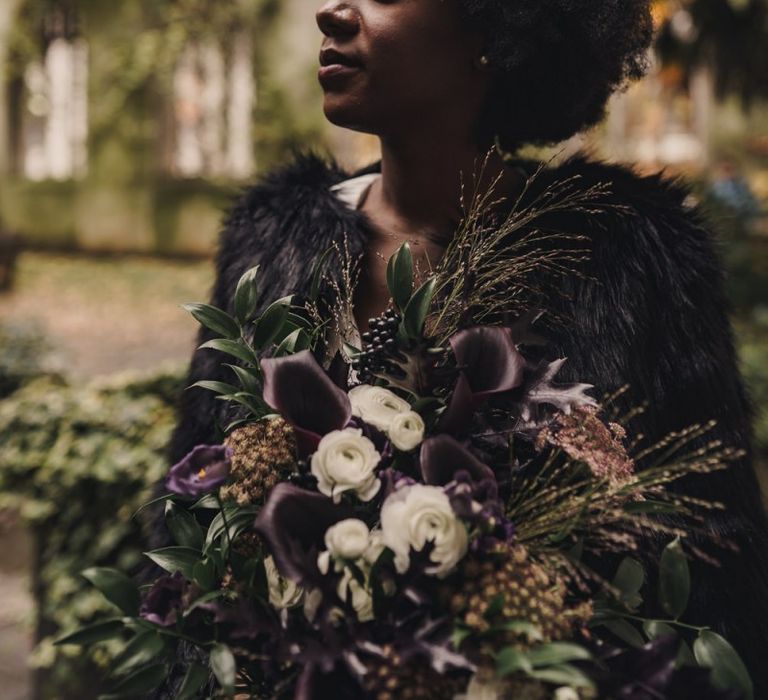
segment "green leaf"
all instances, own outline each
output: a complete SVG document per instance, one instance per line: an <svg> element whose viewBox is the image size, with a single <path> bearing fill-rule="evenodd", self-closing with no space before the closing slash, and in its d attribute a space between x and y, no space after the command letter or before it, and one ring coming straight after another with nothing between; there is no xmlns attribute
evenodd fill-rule
<svg viewBox="0 0 768 700"><path fill-rule="evenodd" d="M137 585L123 573L114 569L97 567L84 570L81 575L99 590L112 603L128 616L137 616L140 603L140 596Z"/></svg>
<svg viewBox="0 0 768 700"><path fill-rule="evenodd" d="M211 651L210 658L210 665L212 670L218 681L226 693L231 694L234 692L234 688L236 669L235 658L228 646L221 644L215 644Z"/></svg>
<svg viewBox="0 0 768 700"><path fill-rule="evenodd" d="M496 657L496 671L499 676L503 677L521 671L529 674L533 669L533 665L527 655L523 652L513 647L507 647L500 651Z"/></svg>
<svg viewBox="0 0 768 700"><path fill-rule="evenodd" d="M309 348L310 342L309 336L301 329L296 329L283 340L275 351L274 356L278 357L289 354L293 354Z"/></svg>
<svg viewBox="0 0 768 700"><path fill-rule="evenodd" d="M161 663L147 668L139 670L126 678L113 688L110 693L100 696L100 700L110 700L120 698L135 698L151 691L159 687L164 681L167 675L167 667Z"/></svg>
<svg viewBox="0 0 768 700"><path fill-rule="evenodd" d="M390 294L396 306L401 310L405 309L413 292L414 266L410 246L405 242L390 259L387 266L387 283Z"/></svg>
<svg viewBox="0 0 768 700"><path fill-rule="evenodd" d="M226 395L236 393L239 391L238 387L223 382L203 380L193 384L188 388L201 388L222 395Z"/></svg>
<svg viewBox="0 0 768 700"><path fill-rule="evenodd" d="M175 700L190 700L195 697L203 686L209 680L209 672L207 668L198 664L193 664L189 667Z"/></svg>
<svg viewBox="0 0 768 700"><path fill-rule="evenodd" d="M115 660L110 672L115 676L121 676L129 673L156 660L163 652L165 648L165 641L153 631L146 631L137 635L132 639Z"/></svg>
<svg viewBox="0 0 768 700"><path fill-rule="evenodd" d="M211 590L214 586L216 582L216 564L212 559L207 558L196 563L193 568L192 573L192 578L205 590Z"/></svg>
<svg viewBox="0 0 768 700"><path fill-rule="evenodd" d="M579 669L568 664L562 664L543 669L535 669L529 675L533 678L552 684L562 686L568 686L576 688L592 688L594 684L590 678Z"/></svg>
<svg viewBox="0 0 768 700"><path fill-rule="evenodd" d="M335 248L333 246L326 249L314 267L309 295L308 297L310 301L315 301L319 298L320 288L326 263L331 254L334 252Z"/></svg>
<svg viewBox="0 0 768 700"><path fill-rule="evenodd" d="M436 278L431 278L418 289L413 295L407 305L403 313L403 328L407 336L414 339L421 337L426 319L429 311L436 285Z"/></svg>
<svg viewBox="0 0 768 700"><path fill-rule="evenodd" d="M256 348L263 349L269 346L280 334L288 318L292 297L285 297L272 303L264 312L256 322L253 340L253 343Z"/></svg>
<svg viewBox="0 0 768 700"><path fill-rule="evenodd" d="M261 393L260 378L260 371L257 369L250 369L241 367L237 365L226 364L236 375L244 391L251 394L257 395ZM240 391L236 389L233 393Z"/></svg>
<svg viewBox="0 0 768 700"><path fill-rule="evenodd" d="M636 628L627 621L623 619L616 619L602 622L601 624L617 637L631 646L637 648L642 647L645 643L643 638Z"/></svg>
<svg viewBox="0 0 768 700"><path fill-rule="evenodd" d="M188 579L192 579L193 571L195 565L201 558L200 552L194 549L180 546L176 547L168 547L155 550L144 554L161 568L171 573L178 571Z"/></svg>
<svg viewBox="0 0 768 700"><path fill-rule="evenodd" d="M115 618L83 627L54 641L54 645L58 646L65 645L88 646L100 642L116 638L122 635L125 629L125 625L122 619Z"/></svg>
<svg viewBox="0 0 768 700"><path fill-rule="evenodd" d="M241 326L250 321L256 310L258 303L258 288L256 282L259 266L255 266L244 273L239 279L236 290L234 300L235 314Z"/></svg>
<svg viewBox="0 0 768 700"><path fill-rule="evenodd" d="M256 509L252 508L234 508L228 507L224 514L218 513L209 526L205 540L205 547L206 551L210 549L219 537L223 535L225 530L224 519L224 515L226 515L226 520L229 527L229 538L233 540L242 532L253 524L256 516Z"/></svg>
<svg viewBox="0 0 768 700"><path fill-rule="evenodd" d="M460 624L455 624L451 638L451 642L454 649L458 650L466 639L467 639L473 635L473 630Z"/></svg>
<svg viewBox="0 0 768 700"><path fill-rule="evenodd" d="M254 352L242 341L220 339L216 339L207 342L201 345L199 349L212 349L235 357L250 365L258 365L258 359Z"/></svg>
<svg viewBox="0 0 768 700"><path fill-rule="evenodd" d="M643 630L647 638L651 641L660 637L673 635L678 636L678 632L671 626L663 621L655 620L646 620L643 625Z"/></svg>
<svg viewBox="0 0 768 700"><path fill-rule="evenodd" d="M219 509L220 505L217 497L212 494L207 494L203 496L196 502L191 507L192 510L203 509Z"/></svg>
<svg viewBox="0 0 768 700"><path fill-rule="evenodd" d="M533 648L528 652L528 656L531 662L534 667L554 665L577 660L588 660L592 658L592 654L585 648L577 644L566 642L556 642L538 646Z"/></svg>
<svg viewBox="0 0 768 700"><path fill-rule="evenodd" d="M711 677L714 684L721 689L733 689L741 691L747 700L752 700L754 696L753 684L745 665L739 655L723 637L711 631L703 631L695 642L693 650L696 659L700 665L711 669Z"/></svg>
<svg viewBox="0 0 768 700"><path fill-rule="evenodd" d="M160 497L151 500L145 503L138 508L132 515L132 519L136 517L140 513L147 508L158 503L171 499L176 498L176 494L167 494Z"/></svg>
<svg viewBox="0 0 768 700"><path fill-rule="evenodd" d="M636 609L642 602L640 591L643 585L645 576L644 570L641 564L631 557L627 557L622 560L613 581L613 585L621 592L621 601L631 609Z"/></svg>
<svg viewBox="0 0 768 700"><path fill-rule="evenodd" d="M203 534L202 529L194 516L187 509L180 507L171 501L166 504L165 515L166 524L177 545L198 550L202 550L203 540Z"/></svg>
<svg viewBox="0 0 768 700"><path fill-rule="evenodd" d="M677 620L683 613L687 607L690 593L690 572L687 560L678 537L665 548L661 558L659 570L659 599L664 611Z"/></svg>
<svg viewBox="0 0 768 700"><path fill-rule="evenodd" d="M187 311L200 323L211 330L222 335L226 338L233 339L239 338L241 333L238 323L227 313L215 307L205 304L195 303L181 305Z"/></svg>

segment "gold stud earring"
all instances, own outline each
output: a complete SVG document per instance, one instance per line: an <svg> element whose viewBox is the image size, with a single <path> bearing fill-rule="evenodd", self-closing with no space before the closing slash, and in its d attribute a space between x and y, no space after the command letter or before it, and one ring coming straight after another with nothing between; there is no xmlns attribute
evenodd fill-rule
<svg viewBox="0 0 768 700"><path fill-rule="evenodd" d="M487 68L490 64L490 60L487 55L483 54L477 60L477 65L481 68Z"/></svg>

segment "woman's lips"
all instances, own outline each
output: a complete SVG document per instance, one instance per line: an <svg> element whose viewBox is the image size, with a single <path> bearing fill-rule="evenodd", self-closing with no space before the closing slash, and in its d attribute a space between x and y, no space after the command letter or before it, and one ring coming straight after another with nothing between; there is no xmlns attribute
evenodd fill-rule
<svg viewBox="0 0 768 700"><path fill-rule="evenodd" d="M347 65L339 63L335 63L325 66L321 66L318 71L318 79L323 87L330 86L340 81L344 80L361 69L360 66Z"/></svg>

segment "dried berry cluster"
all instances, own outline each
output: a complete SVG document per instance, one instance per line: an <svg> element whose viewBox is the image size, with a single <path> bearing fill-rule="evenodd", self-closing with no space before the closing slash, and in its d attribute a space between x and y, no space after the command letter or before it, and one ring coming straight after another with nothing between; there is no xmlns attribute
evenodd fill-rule
<svg viewBox="0 0 768 700"><path fill-rule="evenodd" d="M263 505L270 491L279 483L285 481L296 468L296 445L292 428L281 418L247 425L232 432L223 443L232 450L230 484L222 488L222 499L236 502L238 506L252 505Z"/></svg>
<svg viewBox="0 0 768 700"><path fill-rule="evenodd" d="M465 579L472 582L470 590L455 593L451 601L452 611L468 629L481 634L489 633L492 628L507 622L526 622L536 627L545 643L573 638L575 630L586 623L592 612L590 604L581 604L573 608L567 601L567 585L563 578L530 558L527 549L520 545L507 545L497 556L483 560L468 559L462 568ZM484 643L492 641L495 649L500 645L527 648L531 640L523 628L493 632L493 638L470 636L461 648L480 664L484 655Z"/></svg>
<svg viewBox="0 0 768 700"><path fill-rule="evenodd" d="M391 372L397 369L389 360L397 351L397 332L401 319L400 315L395 309L389 309L380 316L369 320L369 331L362 335L363 347L362 352L355 358L354 366L362 381L366 382L370 380L375 373Z"/></svg>
<svg viewBox="0 0 768 700"><path fill-rule="evenodd" d="M433 700L447 698L452 698L466 686L466 679L453 677L447 674L440 674L421 660L405 662L391 646L385 646L383 656L367 664L368 672L364 681L364 689L368 697L374 700Z"/></svg>

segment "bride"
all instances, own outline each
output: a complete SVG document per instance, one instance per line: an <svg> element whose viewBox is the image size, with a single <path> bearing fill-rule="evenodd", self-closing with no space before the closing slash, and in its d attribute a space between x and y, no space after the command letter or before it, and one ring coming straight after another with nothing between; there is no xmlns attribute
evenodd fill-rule
<svg viewBox="0 0 768 700"><path fill-rule="evenodd" d="M712 622L733 642L752 672L756 697L768 697L768 569L766 521L750 456L750 406L737 369L722 282L723 272L701 214L689 207L686 189L659 176L641 177L628 168L577 157L551 168L501 157L524 144L557 142L599 122L610 94L642 74L652 31L649 0L329 0L316 13L322 40L318 78L324 92L324 115L336 125L378 136L382 160L353 174L316 155L300 155L247 191L231 211L221 237L212 304L231 310L236 282L244 271L258 264L263 302L308 290L313 265L331 244L344 242L361 262L361 276L353 297L354 319L360 332L388 306L385 261L406 240L422 268L437 264L461 217L461 182L471 182L480 161L490 152L477 189L491 186L509 202L530 202L554 183L569 180L578 190L604 185L594 210L560 210L546 225L562 234L586 236L590 256L539 303L548 311L539 330L546 338L549 358L568 357L564 379L592 382L596 396L630 385L618 402L624 408L647 405L629 427L650 442L696 422L717 421L713 436L746 452L733 469L684 483L688 493L725 503L726 509L711 516L708 528L738 545L738 552L718 553L720 567L700 563L689 622ZM209 392L193 388L185 393L171 448L171 463L178 461L196 444L215 442L220 407ZM188 384L204 379L230 380L215 351L197 350L192 361ZM340 276L339 263L329 263L329 275ZM212 337L203 329L200 344Z"/></svg>

